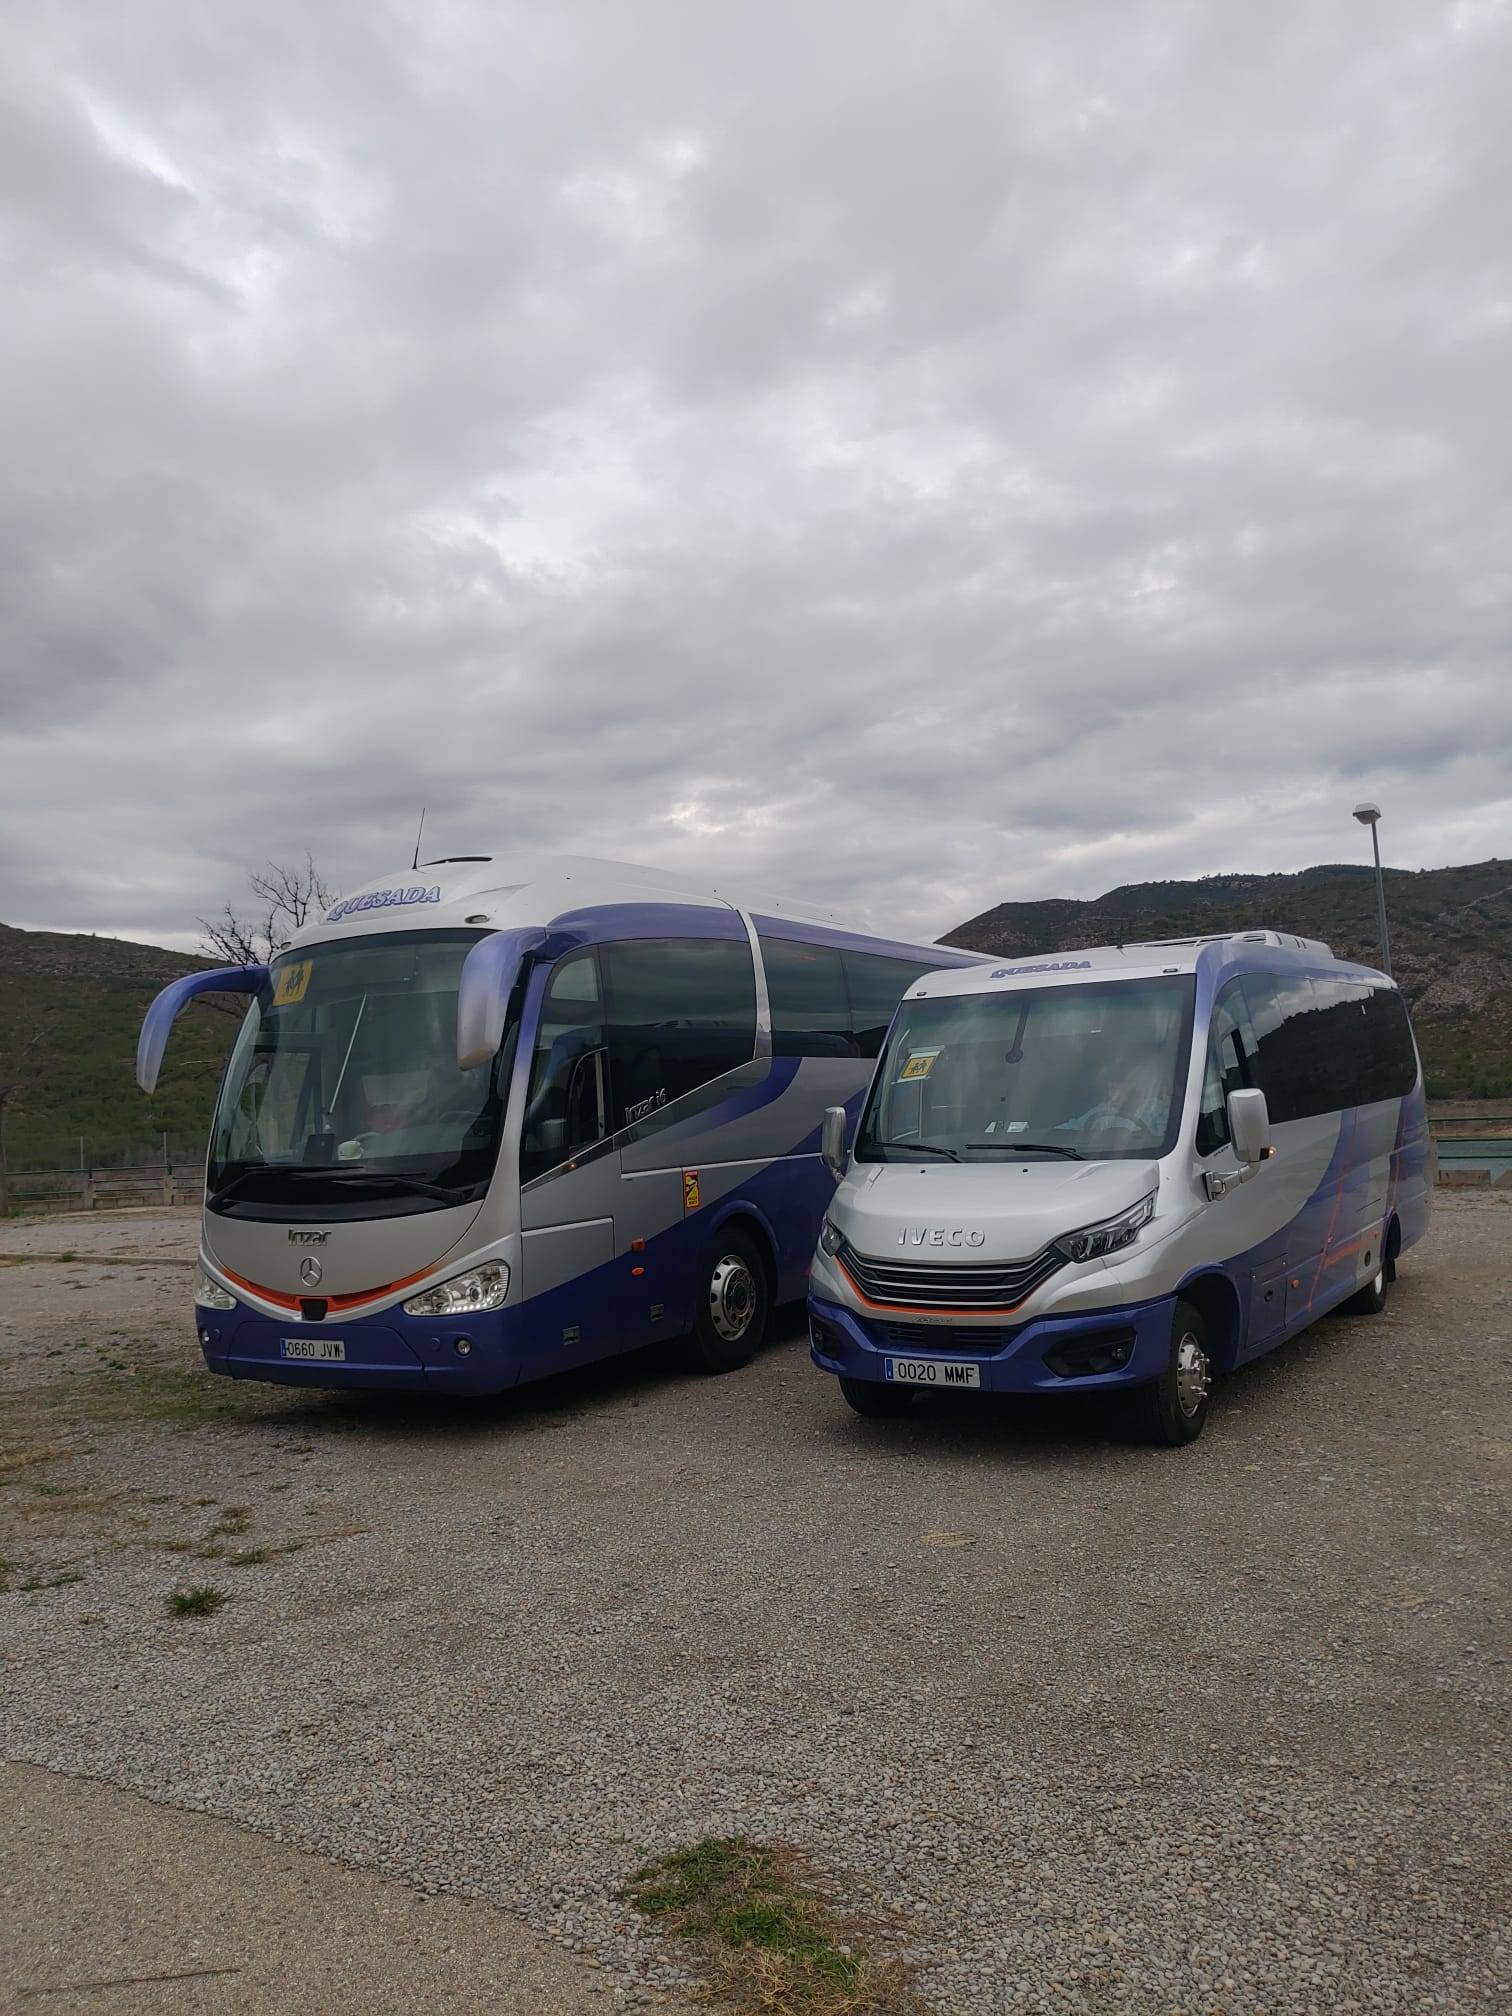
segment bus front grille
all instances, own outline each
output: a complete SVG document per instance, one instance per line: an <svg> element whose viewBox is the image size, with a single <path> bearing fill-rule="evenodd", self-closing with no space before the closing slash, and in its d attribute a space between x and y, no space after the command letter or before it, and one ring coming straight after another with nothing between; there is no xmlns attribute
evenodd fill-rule
<svg viewBox="0 0 1512 2016"><path fill-rule="evenodd" d="M1016 1262L943 1266L875 1258L858 1254L848 1241L843 1241L836 1256L855 1286L869 1302L898 1309L1003 1310L1015 1308L1065 1264L1063 1256L1051 1245L1028 1259Z"/></svg>

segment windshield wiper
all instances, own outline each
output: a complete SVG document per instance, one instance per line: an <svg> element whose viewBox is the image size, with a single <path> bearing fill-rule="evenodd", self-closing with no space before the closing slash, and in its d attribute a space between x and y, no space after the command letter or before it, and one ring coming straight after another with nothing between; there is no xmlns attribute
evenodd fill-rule
<svg viewBox="0 0 1512 2016"><path fill-rule="evenodd" d="M918 1155L932 1155L953 1161L959 1161L960 1157L954 1149L924 1142L874 1141L868 1144L882 1151L895 1150L908 1159Z"/></svg>
<svg viewBox="0 0 1512 2016"><path fill-rule="evenodd" d="M348 1184L386 1184L400 1187L404 1193L420 1195L448 1202L458 1202L458 1191L397 1172L366 1171L327 1166L301 1165L297 1173L319 1177L332 1182Z"/></svg>
<svg viewBox="0 0 1512 2016"><path fill-rule="evenodd" d="M1080 1160L1088 1159L1079 1151L1066 1146L1036 1142L1025 1143L1000 1141L987 1143L964 1143L968 1152L993 1153L1014 1156L1024 1153L1039 1153Z"/></svg>
<svg viewBox="0 0 1512 2016"><path fill-rule="evenodd" d="M213 1193L212 1202L217 1203L232 1197L249 1181L266 1175L271 1164L257 1163L242 1170L217 1191Z"/></svg>

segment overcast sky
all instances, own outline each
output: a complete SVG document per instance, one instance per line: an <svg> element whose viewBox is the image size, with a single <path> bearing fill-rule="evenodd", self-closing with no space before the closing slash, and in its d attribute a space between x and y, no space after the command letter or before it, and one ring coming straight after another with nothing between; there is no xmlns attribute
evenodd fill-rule
<svg viewBox="0 0 1512 2016"><path fill-rule="evenodd" d="M184 944L260 860L311 854L339 888L407 862L422 800L430 852L542 845L702 869L932 935L1002 898L1094 894L1122 881L1369 857L1354 802L1379 797L1388 860L1418 867L1512 852L1512 15L1504 4L893 4L268 0L200 6L66 0L11 11L0 60L0 918Z"/></svg>

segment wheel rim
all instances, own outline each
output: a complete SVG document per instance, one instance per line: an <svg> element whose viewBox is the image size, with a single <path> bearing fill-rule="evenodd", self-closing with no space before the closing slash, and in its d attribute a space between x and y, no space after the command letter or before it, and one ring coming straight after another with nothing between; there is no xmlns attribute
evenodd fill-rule
<svg viewBox="0 0 1512 2016"><path fill-rule="evenodd" d="M1379 1297L1383 1294L1385 1285L1385 1271L1384 1266L1376 1271L1371 1285L1373 1295Z"/></svg>
<svg viewBox="0 0 1512 2016"><path fill-rule="evenodd" d="M725 1341L738 1342L750 1328L756 1309L756 1284L750 1269L738 1255L726 1255L716 1264L711 1277L709 1292L709 1314L716 1332Z"/></svg>
<svg viewBox="0 0 1512 2016"><path fill-rule="evenodd" d="M1189 1419L1197 1413L1207 1396L1210 1386L1210 1361L1206 1352L1194 1333L1188 1332L1182 1335L1177 1346L1175 1380L1177 1402L1183 1415Z"/></svg>

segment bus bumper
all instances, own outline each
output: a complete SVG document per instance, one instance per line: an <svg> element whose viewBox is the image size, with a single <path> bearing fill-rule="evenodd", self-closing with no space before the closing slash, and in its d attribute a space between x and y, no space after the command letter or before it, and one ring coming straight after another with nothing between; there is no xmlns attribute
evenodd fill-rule
<svg viewBox="0 0 1512 2016"><path fill-rule="evenodd" d="M505 1310L443 1321L415 1319L396 1306L370 1317L307 1323L297 1317L271 1318L240 1303L226 1311L195 1307L198 1337L208 1370L237 1379L317 1388L426 1391L438 1393L483 1394L507 1390L519 1379L520 1355L513 1337L515 1311ZM301 1357L301 1350L340 1345L341 1359Z"/></svg>
<svg viewBox="0 0 1512 2016"><path fill-rule="evenodd" d="M977 1366L978 1386L959 1390L1025 1394L1108 1390L1152 1381L1164 1371L1169 1357L1175 1298L1049 1317L1013 1326L974 1326L950 1323L930 1324L861 1315L812 1295L807 1302L811 1359L820 1370L848 1379L887 1382L887 1360L945 1361Z"/></svg>

